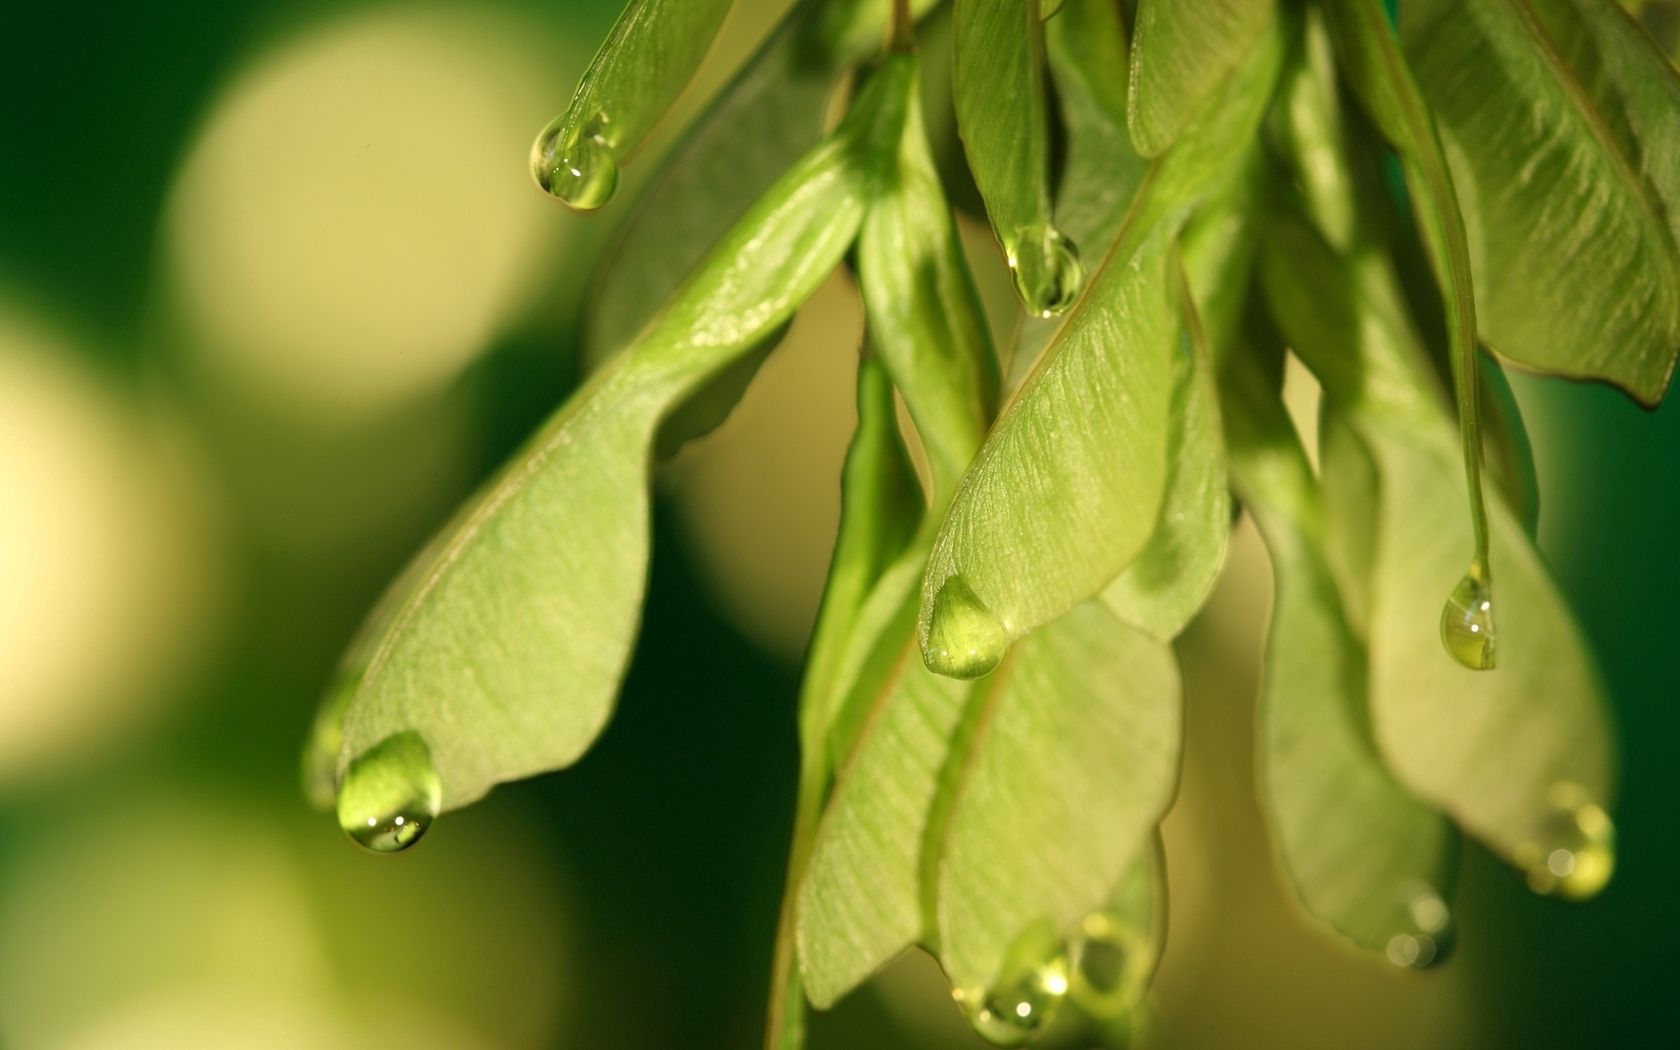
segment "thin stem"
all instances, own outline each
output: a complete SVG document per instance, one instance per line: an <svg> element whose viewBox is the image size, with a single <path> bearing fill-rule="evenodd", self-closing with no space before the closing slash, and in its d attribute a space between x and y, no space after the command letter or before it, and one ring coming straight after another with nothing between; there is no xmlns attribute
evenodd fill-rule
<svg viewBox="0 0 1680 1050"><path fill-rule="evenodd" d="M1362 21L1358 29L1371 56L1382 64L1382 72L1403 126L1384 130L1393 137L1397 131L1407 160L1408 180L1420 184L1427 204L1419 208L1432 267L1440 284L1447 311L1449 351L1475 547L1471 571L1485 582L1489 580L1489 543L1487 517L1482 487L1478 342L1467 236L1445 156L1430 114L1381 10L1356 0L1344 0L1341 8Z"/></svg>
<svg viewBox="0 0 1680 1050"><path fill-rule="evenodd" d="M801 773L796 806L795 822L786 880L779 914L773 957L765 1050L799 1050L804 1046L807 1011L796 951L796 929L798 890L808 864L820 815L824 784L828 776L827 763L812 756L825 750L820 747L802 746Z"/></svg>
<svg viewBox="0 0 1680 1050"><path fill-rule="evenodd" d="M914 31L909 0L892 0L892 16L890 34L890 48L896 51L907 51L913 49Z"/></svg>

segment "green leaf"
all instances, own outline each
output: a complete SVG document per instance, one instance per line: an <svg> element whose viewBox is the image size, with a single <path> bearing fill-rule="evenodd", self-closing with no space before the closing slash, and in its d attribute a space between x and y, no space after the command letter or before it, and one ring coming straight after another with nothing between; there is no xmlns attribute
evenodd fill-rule
<svg viewBox="0 0 1680 1050"><path fill-rule="evenodd" d="M1680 211L1680 78L1655 48L1608 3L1564 0L1420 0L1405 6L1404 43L1441 130L1468 226L1482 336L1502 356L1546 371L1613 381L1648 406L1661 400L1680 349Z"/></svg>
<svg viewBox="0 0 1680 1050"><path fill-rule="evenodd" d="M819 755L826 748L836 712L841 675L860 615L866 611L867 599L907 549L918 543L916 532L924 517L923 497L898 432L893 387L884 365L874 356L872 335L860 363L858 378L858 423L849 447L841 476L842 506L835 547L809 651L800 706L804 749ZM866 627L863 636L872 638L876 631Z"/></svg>
<svg viewBox="0 0 1680 1050"><path fill-rule="evenodd" d="M799 957L807 994L815 1007L826 1009L895 955L924 936L919 883L923 834L945 756L973 685L931 675L916 658L913 641L905 632L889 677L877 694L877 706L850 762L842 767L818 831L807 874L799 892Z"/></svg>
<svg viewBox="0 0 1680 1050"><path fill-rule="evenodd" d="M1133 149L1126 127L1126 33L1118 5L1108 0L1073 0L1045 24L1046 57L1057 91L1065 146L1055 204L1055 224L1091 258L1104 256L1115 240L1147 164ZM1065 317L1043 318L1027 315L1021 320L1009 358L1012 388L1023 378L1062 325Z"/></svg>
<svg viewBox="0 0 1680 1050"><path fill-rule="evenodd" d="M1256 46L1274 12L1274 0L1139 0L1131 56L1130 130L1138 152L1149 158L1165 152L1220 85Z"/></svg>
<svg viewBox="0 0 1680 1050"><path fill-rule="evenodd" d="M1540 508L1540 493L1537 469L1529 436L1518 401L1503 368L1489 355L1481 359L1482 374L1485 382L1481 384L1486 464L1490 481L1496 486L1531 538L1537 536Z"/></svg>
<svg viewBox="0 0 1680 1050"><path fill-rule="evenodd" d="M874 637L874 630L855 630L869 594L912 538L922 509L920 495L897 430L895 394L883 366L865 345L858 373L858 423L841 476L842 510L835 551L812 640L799 705L801 764L793 842L775 944L767 1045L777 1050L798 1050L803 1047L807 996L797 946L799 926L798 894L809 859L831 774L827 748L839 667L857 637Z"/></svg>
<svg viewBox="0 0 1680 1050"><path fill-rule="evenodd" d="M1182 725L1178 670L1171 647L1123 624L1100 603L1088 603L1022 641L992 678L978 686L973 744L955 769L948 823L941 836L936 825L940 959L955 988L982 989L993 986L1016 941L1029 929L1046 925L1062 941L1088 913L1100 909L1129 867L1146 852L1154 829L1176 792Z"/></svg>
<svg viewBox="0 0 1680 1050"><path fill-rule="evenodd" d="M1495 666L1494 618L1491 601L1490 541L1485 498L1481 480L1482 449L1478 358L1478 321L1472 277L1471 250L1459 200L1434 121L1383 14L1363 0L1339 0L1328 9L1330 27L1345 55L1353 87L1382 133L1399 151L1431 266L1445 306L1449 358L1456 401L1461 456L1469 504L1473 551L1467 570L1452 589L1441 615L1441 638L1449 653L1468 668L1487 671ZM1482 621L1470 629L1485 632L1474 638L1464 631L1468 618Z"/></svg>
<svg viewBox="0 0 1680 1050"><path fill-rule="evenodd" d="M1231 177L1231 164L1243 155L1275 82L1285 35L1278 24L1181 141L1146 177L1114 249L1059 335L1008 404L961 484L929 560L919 621L924 659L938 672L973 677L996 667L1010 641L1051 620L1108 585L1138 554L1154 531L1168 476L1168 419L1178 335L1168 263L1173 237L1189 212Z"/></svg>
<svg viewBox="0 0 1680 1050"><path fill-rule="evenodd" d="M1044 317L1060 313L1075 301L1084 279L1076 245L1052 224L1049 173L1049 139L1040 0L954 0L954 101L959 131L969 164L1023 304L1029 312Z"/></svg>
<svg viewBox="0 0 1680 1050"><path fill-rule="evenodd" d="M1322 499L1325 507L1326 529L1324 555L1337 584L1348 626L1362 644L1368 636L1371 580L1375 561L1380 492L1379 470L1367 447L1342 414L1333 410L1330 401L1323 401L1319 417L1319 453Z"/></svg>
<svg viewBox="0 0 1680 1050"><path fill-rule="evenodd" d="M532 173L540 187L578 210L592 210L606 204L617 187L618 169L668 109L696 71L729 10L732 0L630 0L581 80L566 111L547 126L532 147Z"/></svg>
<svg viewBox="0 0 1680 1050"><path fill-rule="evenodd" d="M960 472L979 444L997 394L995 357L915 105L912 101L891 180L874 201L859 233L857 265L873 346L901 394L929 455L931 489L922 529L858 603L841 642L831 643L828 623L820 627L802 703L806 769L825 768L828 755L839 777L815 836L807 871L797 886L799 963L808 996L820 1008L832 1003L922 934L919 869L924 826L939 772L971 687L929 674L914 653L914 598L934 531ZM837 547L830 587L847 578L853 554ZM844 523L865 479L846 477ZM833 645L836 656L817 661Z"/></svg>
<svg viewBox="0 0 1680 1050"><path fill-rule="evenodd" d="M350 665L365 668L345 711L339 768L393 734L416 730L430 748L447 810L477 800L495 783L569 765L590 745L608 717L636 630L647 560L647 477L652 439L665 413L785 320L834 267L851 243L903 119L910 71L902 60L882 69L836 134L796 165L736 227L635 348L593 376L435 542L422 569L405 574L385 621Z"/></svg>
<svg viewBox="0 0 1680 1050"><path fill-rule="evenodd" d="M1370 698L1375 737L1390 768L1411 791L1452 815L1464 829L1524 871L1536 888L1571 896L1590 896L1608 877L1613 858L1606 807L1614 786L1614 744L1600 681L1587 646L1521 523L1498 496L1490 501L1489 525L1501 555L1500 670L1474 673L1439 655L1438 594L1453 583L1468 528L1450 508L1458 482L1450 417L1429 393L1428 364L1411 331L1385 306L1386 296L1365 286L1359 263L1339 258L1307 227L1277 218L1265 244L1264 284L1274 313L1291 344L1320 378L1327 395L1370 450L1379 489L1369 596ZM1548 875L1548 863L1559 849L1573 870Z"/></svg>
<svg viewBox="0 0 1680 1050"><path fill-rule="evenodd" d="M1449 949L1450 917L1445 902L1457 838L1448 822L1401 787L1379 761L1369 727L1365 656L1347 620L1325 554L1325 508L1312 472L1275 390L1233 364L1225 406L1232 446L1232 470L1241 498L1263 533L1274 572L1274 600L1266 646L1259 720L1259 779L1263 804L1283 868L1306 910L1363 949L1385 952L1400 965L1430 965Z"/></svg>
<svg viewBox="0 0 1680 1050"><path fill-rule="evenodd" d="M1187 285L1178 293L1187 344L1176 361L1178 374L1172 396L1167 455L1169 479L1153 534L1135 559L1102 593L1102 599L1118 617L1165 641L1176 636L1206 601L1224 563L1231 513L1226 474L1226 458L1212 357Z"/></svg>
<svg viewBox="0 0 1680 1050"><path fill-rule="evenodd" d="M879 48L885 32L886 4L875 0L801 0L665 157L606 252L595 278L585 322L589 355L598 362L632 342L722 236L790 165L820 139L829 103L844 70ZM929 7L932 0L918 0L917 9Z"/></svg>
<svg viewBox="0 0 1680 1050"><path fill-rule="evenodd" d="M877 347L905 401L928 456L936 502L944 506L984 436L996 406L998 382L996 355L930 150L918 104L906 120L894 181L872 206L860 232L857 252L860 288Z"/></svg>
<svg viewBox="0 0 1680 1050"><path fill-rule="evenodd" d="M838 763L848 752L873 688L859 688L859 682L876 682L908 628L906 603L911 602L935 532L961 474L979 446L995 408L998 378L994 348L927 142L919 104L911 104L890 181L873 203L859 233L856 255L860 288L870 328L871 344L903 398L929 460L931 488L918 535L892 567L885 571L857 614L857 635L834 670L826 699L816 702Z"/></svg>

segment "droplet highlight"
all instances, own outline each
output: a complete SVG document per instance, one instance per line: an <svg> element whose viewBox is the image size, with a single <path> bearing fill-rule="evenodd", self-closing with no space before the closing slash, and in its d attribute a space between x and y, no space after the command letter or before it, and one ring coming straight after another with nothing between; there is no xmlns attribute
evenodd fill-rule
<svg viewBox="0 0 1680 1050"><path fill-rule="evenodd" d="M1394 965L1406 968L1423 969L1438 965L1447 958L1453 948L1455 928L1450 909L1438 892L1431 887L1419 884L1409 889L1404 911L1405 925L1391 937L1386 946L1386 955Z"/></svg>
<svg viewBox="0 0 1680 1050"><path fill-rule="evenodd" d="M1528 884L1534 892L1573 901L1584 901L1597 895L1609 882L1615 869L1615 825L1603 807L1580 784L1560 782L1548 789L1547 810L1534 836L1518 847L1516 859L1526 872Z"/></svg>
<svg viewBox="0 0 1680 1050"><path fill-rule="evenodd" d="M1007 647L1007 638L1001 625L959 574L945 580L934 599L924 651L924 663L935 674L962 679L977 678L990 672L1000 663Z"/></svg>
<svg viewBox="0 0 1680 1050"><path fill-rule="evenodd" d="M972 1029L985 1040L999 1047L1021 1047L1045 1032L1069 991L1069 967L1065 945L1045 925L1035 927L1019 938L1007 956L998 980L988 988L960 989L952 991Z"/></svg>
<svg viewBox="0 0 1680 1050"><path fill-rule="evenodd" d="M1473 670L1489 670L1495 668L1496 638L1492 589L1485 570L1477 566L1464 576L1450 594L1443 608L1441 620L1441 636L1444 647L1459 664Z"/></svg>
<svg viewBox="0 0 1680 1050"><path fill-rule="evenodd" d="M418 733L410 731L390 736L350 762L338 789L337 815L342 828L356 843L374 852L389 853L409 849L427 832L441 805L441 783L432 764L429 749Z"/></svg>
<svg viewBox="0 0 1680 1050"><path fill-rule="evenodd" d="M1023 229L1004 243L1006 257L1017 294L1029 312L1043 319L1062 313L1077 299L1084 283L1084 271L1074 244L1052 226Z"/></svg>
<svg viewBox="0 0 1680 1050"><path fill-rule="evenodd" d="M1142 1000L1153 968L1153 961L1146 938L1123 918L1108 911L1097 911L1087 915L1080 923L1072 954L1069 996L1085 1011L1097 1019L1107 1021L1125 1016Z"/></svg>
<svg viewBox="0 0 1680 1050"><path fill-rule="evenodd" d="M566 117L562 116L546 127L533 144L530 163L533 178L542 190L578 211L590 211L605 206L615 193L620 172L611 150L597 133L568 131Z"/></svg>

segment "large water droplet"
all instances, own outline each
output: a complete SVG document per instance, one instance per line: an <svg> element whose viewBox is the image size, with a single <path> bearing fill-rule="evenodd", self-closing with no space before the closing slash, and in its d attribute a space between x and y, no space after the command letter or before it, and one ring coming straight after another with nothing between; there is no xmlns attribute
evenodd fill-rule
<svg viewBox="0 0 1680 1050"><path fill-rule="evenodd" d="M532 175L540 188L576 210L589 211L602 207L611 199L617 187L619 171L610 148L593 133L566 134L566 120L563 115L547 126L534 143L531 156Z"/></svg>
<svg viewBox="0 0 1680 1050"><path fill-rule="evenodd" d="M1570 782L1558 782L1548 790L1548 809L1533 837L1518 847L1516 859L1526 871L1528 884L1535 892L1581 902L1598 894L1609 881L1615 869L1614 826L1608 814L1581 785Z"/></svg>
<svg viewBox="0 0 1680 1050"><path fill-rule="evenodd" d="M1124 1016L1141 1001L1154 965L1146 938L1121 917L1106 910L1089 913L1081 922L1074 948L1070 984L1070 997L1096 1019L1107 1020Z"/></svg>
<svg viewBox="0 0 1680 1050"><path fill-rule="evenodd" d="M974 1031L998 1047L1020 1047L1044 1033L1069 991L1068 957L1064 945L1045 924L1034 927L1014 943L996 981L988 988L961 989L952 991Z"/></svg>
<svg viewBox="0 0 1680 1050"><path fill-rule="evenodd" d="M373 851L388 853L407 849L423 836L441 807L441 783L432 764L429 749L418 733L410 731L392 735L351 761L339 786L337 810L340 825L357 843Z"/></svg>
<svg viewBox="0 0 1680 1050"><path fill-rule="evenodd" d="M929 669L943 676L965 679L980 677L995 669L1008 647L1003 627L958 574L945 579L935 598L923 657Z"/></svg>
<svg viewBox="0 0 1680 1050"><path fill-rule="evenodd" d="M1420 884L1408 888L1405 925L1389 939L1385 950L1389 960L1397 966L1421 969L1436 965L1444 961L1450 953L1454 942L1454 924L1449 907L1433 888Z"/></svg>
<svg viewBox="0 0 1680 1050"><path fill-rule="evenodd" d="M1453 590L1443 608L1441 619L1441 636L1445 648L1458 663L1471 670L1489 670L1495 666L1496 635L1491 585L1484 570L1477 566L1465 575Z"/></svg>
<svg viewBox="0 0 1680 1050"><path fill-rule="evenodd" d="M1064 312L1077 298L1084 281L1084 272L1074 245L1052 226L1024 228L1004 242L1007 260L1018 295L1029 311L1040 317L1049 317Z"/></svg>

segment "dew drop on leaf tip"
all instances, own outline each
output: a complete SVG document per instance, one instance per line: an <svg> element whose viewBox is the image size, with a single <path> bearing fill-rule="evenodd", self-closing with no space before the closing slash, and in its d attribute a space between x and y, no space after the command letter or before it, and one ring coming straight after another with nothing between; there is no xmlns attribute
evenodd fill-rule
<svg viewBox="0 0 1680 1050"><path fill-rule="evenodd" d="M1077 298L1084 283L1084 271L1074 244L1052 226L1021 229L1004 243L1007 260L1018 296L1032 314L1045 319L1063 313Z"/></svg>
<svg viewBox="0 0 1680 1050"><path fill-rule="evenodd" d="M594 211L609 202L617 188L619 173L612 151L597 134L589 131L567 133L566 120L563 116L550 123L537 138L532 148L531 167L533 178L542 190L578 211Z"/></svg>
<svg viewBox="0 0 1680 1050"><path fill-rule="evenodd" d="M1441 619L1441 634L1443 645L1456 662L1471 670L1489 670L1495 668L1496 640L1492 587L1486 572L1481 566L1473 566L1452 590L1443 608Z"/></svg>
<svg viewBox="0 0 1680 1050"><path fill-rule="evenodd" d="M1573 901L1584 901L1597 895L1609 882L1615 867L1615 827L1607 812L1580 784L1559 781L1548 790L1547 807L1533 835L1519 846L1515 859L1525 871L1529 888L1538 893Z"/></svg>
<svg viewBox="0 0 1680 1050"><path fill-rule="evenodd" d="M1007 645L1003 627L960 575L952 575L941 584L932 608L925 653L927 666L937 674L964 679L980 677L992 671L1002 659Z"/></svg>
<svg viewBox="0 0 1680 1050"><path fill-rule="evenodd" d="M1432 887L1418 883L1408 890L1403 927L1391 936L1386 946L1387 957L1396 966L1415 969L1428 968L1442 963L1451 952L1454 941L1454 925L1450 909L1443 899Z"/></svg>
<svg viewBox="0 0 1680 1050"><path fill-rule="evenodd" d="M440 810L442 787L431 761L429 750L419 734L411 731L390 736L349 763L338 790L337 813L341 828L358 844L377 853L397 852L411 847L424 835Z"/></svg>
<svg viewBox="0 0 1680 1050"><path fill-rule="evenodd" d="M1107 911L1096 911L1087 915L1079 924L1070 969L1070 996L1087 1013L1098 1019L1109 1020L1124 1016L1141 1000L1149 977L1150 961L1146 941L1127 921Z"/></svg>
<svg viewBox="0 0 1680 1050"><path fill-rule="evenodd" d="M953 995L974 1031L988 1042L1001 1047L1020 1047L1045 1033L1069 991L1069 968L1065 945L1044 926L1037 926L1021 937L1012 948L1000 972L1000 978L988 988L953 989Z"/></svg>

